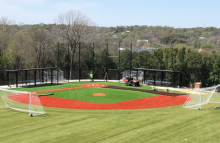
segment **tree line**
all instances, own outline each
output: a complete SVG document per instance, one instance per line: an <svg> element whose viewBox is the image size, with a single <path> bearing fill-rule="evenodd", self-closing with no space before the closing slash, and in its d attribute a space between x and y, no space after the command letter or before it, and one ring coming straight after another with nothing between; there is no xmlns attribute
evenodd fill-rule
<svg viewBox="0 0 220 143"><path fill-rule="evenodd" d="M119 74L126 70L130 70L130 61L132 66L132 70L135 68L139 68L156 69L167 70L180 71L184 72L182 79L183 79L183 84L188 87L192 84L194 87L195 82L202 82L203 87L206 87L216 85L220 83L220 78L219 80L220 72L220 55L219 55L208 50L204 49L198 52L185 47L177 48L161 48L152 52L147 51L137 52L133 49L132 54L129 47L127 49L120 52L120 57L118 53L117 56L112 56L114 51L118 52L118 48L108 46L108 51L106 54L106 47L105 45L97 51L98 47L99 46L95 46L94 57L93 56L93 49L84 47L86 50L83 52L81 52L81 72L85 75L81 75L88 78L88 73L94 69L94 77L99 79L103 79L107 67L108 72L110 73L112 78L123 78L122 75L117 75L119 71ZM76 56L74 67L78 72L79 67L78 64L78 50ZM153 79L152 75L147 75L146 79ZM114 71L108 70L109 69L114 69ZM172 80L168 78L167 81ZM160 78L160 75L157 76Z"/></svg>
<svg viewBox="0 0 220 143"><path fill-rule="evenodd" d="M189 49L191 48L182 47L180 48L168 48L155 50L155 51L151 53L148 51L136 52L132 52L132 68L141 68L156 69L167 70L180 71L184 72L182 79L183 78L184 85L189 87L190 85L194 86L195 82L202 82L203 87L206 87L216 85L220 83L220 78L219 80L220 72L220 55L216 54L204 49L199 52ZM129 60L130 56L130 50L126 50L121 53L120 60L120 68L122 71L126 69L128 70L130 68L130 64ZM119 66L118 59L119 58L116 58L114 62L118 69ZM149 79L149 77L145 78Z"/></svg>
<svg viewBox="0 0 220 143"><path fill-rule="evenodd" d="M132 68L146 68L170 70L182 71L185 73L183 77L186 86L201 81L204 87L219 84L220 57L218 55L220 47L220 29L214 27L180 28L176 28L164 26L136 26L99 27L85 15L78 11L70 10L65 13L58 15L55 19L55 24L31 25L17 25L12 21L6 18L0 18L0 81L6 81L5 70L16 69L50 67L54 67L64 69L69 69L70 77L74 78L75 75L71 75L80 68L82 76L87 76L88 72L94 68L97 77L102 78L106 68L120 70L121 71L130 69L130 51L128 46L127 50L121 51L120 61L114 52L118 52L118 49L109 47L108 57L106 58L106 45L99 46L103 43L129 45L131 42L133 46L132 59ZM152 53L147 51L135 52L136 49L141 47L159 48ZM79 51L79 43L81 43L81 66L78 65L79 59L78 55ZM149 42L138 42L138 40L145 40L146 38ZM94 45L94 50L92 48L92 43L100 43ZM60 57L58 62L57 55L58 53ZM58 41L60 43L58 52ZM92 55L94 51L94 59ZM106 59L108 63L106 64Z"/></svg>

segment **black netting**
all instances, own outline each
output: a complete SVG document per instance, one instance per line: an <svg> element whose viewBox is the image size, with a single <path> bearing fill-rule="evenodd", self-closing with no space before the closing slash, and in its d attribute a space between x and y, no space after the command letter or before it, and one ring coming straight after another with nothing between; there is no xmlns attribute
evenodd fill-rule
<svg viewBox="0 0 220 143"><path fill-rule="evenodd" d="M140 53L133 51L132 44L112 43L105 43L58 43L54 46L43 49L41 57L38 63L39 66L42 66L39 68L54 67L54 71L57 71L57 76L52 81L58 83L63 79L67 79L64 81L84 79L88 80L90 77L90 73L94 73L93 74L94 79L104 79L106 75L109 80L118 80L123 78L125 70L127 72L126 76L131 76L136 77L136 72L134 76L132 72L136 68L144 68L151 68L151 65L142 63L147 62L145 57L145 61L140 60ZM144 81L148 84L152 85L175 86L181 85L182 81L180 80L182 77L180 73L173 73L149 71L145 71L145 77L143 77L143 70L142 72L142 76L137 75L139 80ZM49 77L45 80L46 71L36 70L36 78L34 71L22 72L18 72L18 82L22 84L27 84L26 81L31 82L36 79L37 82L44 83L51 82ZM7 78L10 84L16 84L16 72L11 72ZM32 65L36 65L36 62ZM58 76L62 74L62 77Z"/></svg>

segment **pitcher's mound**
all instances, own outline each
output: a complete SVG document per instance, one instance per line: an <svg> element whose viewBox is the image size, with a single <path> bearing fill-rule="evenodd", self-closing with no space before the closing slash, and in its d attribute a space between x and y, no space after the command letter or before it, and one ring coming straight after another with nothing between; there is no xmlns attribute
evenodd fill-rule
<svg viewBox="0 0 220 143"><path fill-rule="evenodd" d="M93 93L94 96L105 96L105 94L103 93Z"/></svg>
<svg viewBox="0 0 220 143"><path fill-rule="evenodd" d="M110 85L102 84L83 84L82 87L106 87Z"/></svg>

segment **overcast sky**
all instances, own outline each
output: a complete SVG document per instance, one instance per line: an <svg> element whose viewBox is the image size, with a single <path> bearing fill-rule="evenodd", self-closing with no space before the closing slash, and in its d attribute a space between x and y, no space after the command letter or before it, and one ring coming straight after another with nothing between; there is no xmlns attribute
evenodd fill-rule
<svg viewBox="0 0 220 143"><path fill-rule="evenodd" d="M126 26L137 25L160 26L168 26L178 28L207 27L212 26L220 28L220 0L0 0L0 18L5 17L11 20L15 20L16 24L20 22L27 24L54 23L54 19L60 14L65 12L71 9L75 10L80 11L85 14L94 22L99 26L104 26L108 27L113 26L119 26L123 25Z"/></svg>

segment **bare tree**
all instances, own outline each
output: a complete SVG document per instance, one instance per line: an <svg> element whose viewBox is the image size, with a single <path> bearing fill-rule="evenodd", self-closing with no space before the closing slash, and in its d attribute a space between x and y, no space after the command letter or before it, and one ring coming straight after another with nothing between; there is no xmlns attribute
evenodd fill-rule
<svg viewBox="0 0 220 143"><path fill-rule="evenodd" d="M30 37L28 33L23 31L18 31L16 35L14 35L14 46L12 47L11 54L12 52L11 56L9 53L8 55L10 58L11 62L15 64L14 68L19 69L25 68L28 67L29 64L30 66L33 61L32 59L33 59L30 53L31 53L31 49L29 45L30 45L29 40L30 42Z"/></svg>
<svg viewBox="0 0 220 143"><path fill-rule="evenodd" d="M14 24L14 21L8 20L8 19L3 17L3 18L0 19L0 54L2 54L2 51L7 49L8 46L10 42L10 40L16 33L17 32Z"/></svg>
<svg viewBox="0 0 220 143"><path fill-rule="evenodd" d="M72 77L71 72L72 74L73 62L74 56L76 52L77 44L78 43L84 41L90 37L93 33L92 31L93 31L95 26L92 25L94 25L88 17L79 11L70 10L65 13L59 15L55 20L56 23L58 27L60 37L64 39L65 41L69 43L70 47L71 62L70 69L70 77Z"/></svg>
<svg viewBox="0 0 220 143"><path fill-rule="evenodd" d="M47 32L46 30L36 29L37 30L32 30L30 34L31 39L30 42L31 47L33 50L32 55L35 59L37 66L37 68L41 68L39 67L44 66L44 62L41 62L44 60L45 56L45 52L52 44L51 45L51 40L50 36Z"/></svg>

